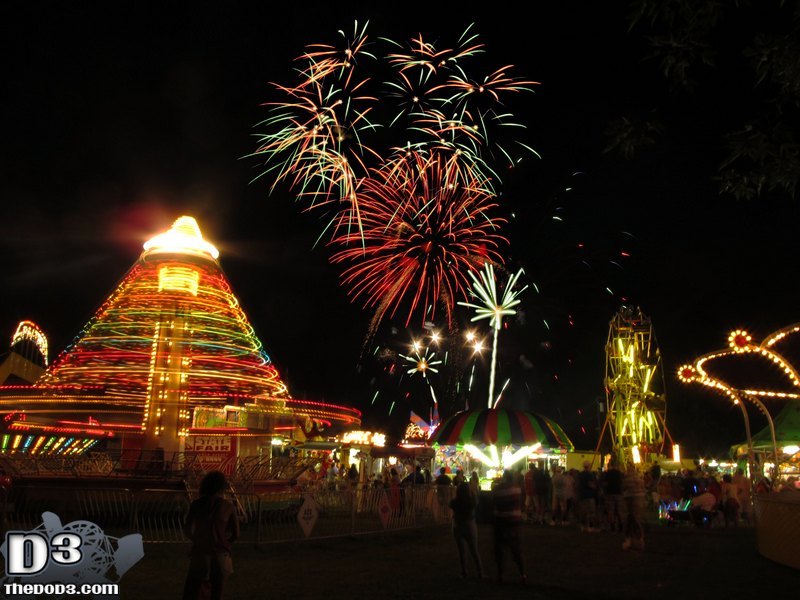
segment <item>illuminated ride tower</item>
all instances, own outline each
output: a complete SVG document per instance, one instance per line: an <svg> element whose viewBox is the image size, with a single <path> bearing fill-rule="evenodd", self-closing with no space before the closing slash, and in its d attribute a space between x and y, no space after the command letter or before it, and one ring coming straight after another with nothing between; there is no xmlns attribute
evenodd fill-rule
<svg viewBox="0 0 800 600"><path fill-rule="evenodd" d="M610 322L606 350L606 418L598 445L598 450L606 429L610 434L613 453L621 465L649 461L663 453L666 405L661 357L650 320L638 307L623 306Z"/></svg>
<svg viewBox="0 0 800 600"><path fill-rule="evenodd" d="M36 381L43 373L48 363L48 343L47 338L43 331L32 321L24 320L19 323L11 339L11 345L8 352L0 356L0 385L12 385L16 383L27 385Z"/></svg>
<svg viewBox="0 0 800 600"><path fill-rule="evenodd" d="M0 409L7 413L6 433L19 451L33 455L80 454L104 439L103 448L153 452L168 461L177 454L190 451L246 456L260 455L278 435L287 436L298 426L305 431L338 425L346 427L360 425L360 412L352 408L292 398L242 310L219 264L217 248L204 239L194 218L184 216L177 219L172 228L144 243L144 252L70 346L57 357L33 387L0 390Z"/></svg>

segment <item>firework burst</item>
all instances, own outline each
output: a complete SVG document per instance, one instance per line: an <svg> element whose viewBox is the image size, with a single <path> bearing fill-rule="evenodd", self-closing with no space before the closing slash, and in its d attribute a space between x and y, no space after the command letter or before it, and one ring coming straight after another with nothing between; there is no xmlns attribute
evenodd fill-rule
<svg viewBox="0 0 800 600"><path fill-rule="evenodd" d="M356 23L350 35L340 30L338 44L310 44L298 58L294 85L273 84L282 99L266 103L272 113L257 126L258 147L252 155L263 161L264 169L256 178L270 177L272 190L281 182L287 183L308 206L329 208L328 229L335 238L338 227L346 223L348 233L355 227L361 236L360 183L371 176L372 169L382 169L398 144L376 150L369 136L380 128L401 125L404 148L422 153L445 152L469 170L478 172L484 186L495 192L500 178L491 161L500 157L513 166L520 158L514 153L520 148L536 152L523 143L513 142L510 150L499 131L520 128L504 105L506 94L529 90L534 83L510 75L510 67L503 67L482 78L471 77L468 62L485 49L470 25L452 47L439 47L419 35L402 44L381 37L390 50L382 57L371 52L366 26ZM394 74L379 87L367 73L378 73L382 63Z"/></svg>
<svg viewBox="0 0 800 600"><path fill-rule="evenodd" d="M425 40L421 34L403 44L386 38L382 38L394 50L385 57L395 77L385 82L386 96L397 103L399 110L391 121L392 126L402 117L408 116L414 119L441 105L442 100L431 93L445 84L449 77L458 74L458 62L483 52L483 44L477 42L477 35L471 32L472 24L460 37L455 48L438 48L433 44Z"/></svg>
<svg viewBox="0 0 800 600"><path fill-rule="evenodd" d="M437 366L442 364L442 360L435 360L436 354L435 352L430 353L428 348L415 350L412 356L404 355L399 356L412 366L407 372L410 376L419 372L423 377L427 379L427 372L438 373Z"/></svg>
<svg viewBox="0 0 800 600"><path fill-rule="evenodd" d="M427 318L433 319L438 306L443 307L448 323L452 322L454 305L458 297L466 298L470 273L479 269L487 262L503 262L498 249L508 241L498 231L506 220L495 214L498 208L493 196L474 172L460 169L445 153L408 151L392 159L361 183L360 189L363 242L340 226L341 233L331 243L341 248L331 258L332 263L347 265L341 278L352 299L376 310L378 321L387 313L392 316L402 308L407 326L416 313L422 322Z"/></svg>
<svg viewBox="0 0 800 600"><path fill-rule="evenodd" d="M400 108L391 121L390 126L407 117L407 131L417 139L409 143L417 149L444 148L455 151L474 168L479 168L487 180L501 180L497 172L490 164L498 158L512 168L523 158L520 150L539 156L534 149L513 139L510 144L508 132L516 128L524 128L505 107L507 95L513 93L531 90L538 82L511 76L511 65L500 68L483 77L473 77L468 69L468 61L484 51L484 45L478 41L470 25L453 48L440 49L420 36L413 38L405 45L389 41L396 50L387 57L396 77L385 83L389 91L386 96L396 101Z"/></svg>
<svg viewBox="0 0 800 600"><path fill-rule="evenodd" d="M366 91L369 79L356 76L356 68L360 60L371 60L376 57L365 50L367 43L366 26L359 28L357 23L351 40L340 30L344 42L341 48L321 44L309 46L304 54L297 59L306 65L296 70L301 79L294 88L275 84L276 89L286 97L283 101L267 103L273 114L257 126L264 131L257 135L258 146L253 155L264 160L265 169L258 177L271 176L273 189L280 181L287 181L311 207L343 202L342 210L360 222L356 189L359 177L368 171L366 161L382 159L379 154L362 142L365 131L372 131L378 126L370 121L369 115L377 98Z"/></svg>
<svg viewBox="0 0 800 600"><path fill-rule="evenodd" d="M502 296L498 295L496 281L493 266L487 262L479 277L470 271L470 276L473 282L472 293L482 303L476 304L465 302L458 303L475 311L475 316L471 319L473 322L488 318L490 326L493 330L493 345L488 398L488 408L494 408L499 399L495 399L494 393L498 334L504 317L516 314L516 306L520 304L519 296L528 286L515 291L514 287L523 271L518 272L509 278Z"/></svg>

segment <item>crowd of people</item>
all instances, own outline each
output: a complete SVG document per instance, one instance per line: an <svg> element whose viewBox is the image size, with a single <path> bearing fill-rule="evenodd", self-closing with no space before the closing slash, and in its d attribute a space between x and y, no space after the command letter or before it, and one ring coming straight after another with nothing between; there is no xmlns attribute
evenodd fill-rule
<svg viewBox="0 0 800 600"><path fill-rule="evenodd" d="M520 526L525 523L554 526L574 525L587 534L604 530L623 534L622 549L643 551L645 546L644 513L648 510L665 512L668 507L682 507L678 512L684 513L686 520L700 527L717 526L738 526L741 522L750 523L752 516L751 483L742 470L720 476L697 469L662 475L660 467L656 464L644 470L631 463L622 469L613 459L604 470L595 469L590 461L584 462L582 471L555 466L549 471L531 463L528 469L506 470L501 479L495 481L491 491L494 552L498 579L502 581L505 575L505 555L510 554L522 580L526 580L523 557L520 550ZM478 576L483 577L484 571L479 555L475 514L478 503L477 488L466 483L461 475L453 482L442 468L435 482L438 486L456 485L455 498L449 503L453 516L453 531L457 546L462 577L466 577L471 561Z"/></svg>
<svg viewBox="0 0 800 600"><path fill-rule="evenodd" d="M602 530L625 532L633 526L627 522L630 514L635 516L648 508L660 512L669 519L690 521L699 526L735 526L752 523L751 483L740 468L735 473L719 476L701 469L662 474L657 463L645 469L621 469L612 461L603 471L590 462L581 470L557 466L547 469L532 463L526 471L524 466L512 471L513 481L521 488L522 520L536 524L558 526L573 524L590 533ZM386 465L382 472L371 476L359 472L356 464L324 463L313 483L335 489L343 489L359 486L397 490L413 485L439 485L447 481L454 487L450 495L440 494L440 508L445 508L460 483L467 482L477 498L479 482L478 474L474 470L468 478L460 468L451 473L443 467L433 476L427 468L415 463ZM629 547L636 548L632 540Z"/></svg>
<svg viewBox="0 0 800 600"><path fill-rule="evenodd" d="M385 490L395 511L402 512L404 490L412 486L434 486L440 514L450 514L462 578L472 569L480 579L486 575L480 556L477 522L479 503L488 500L493 534L493 550L497 580L503 582L506 577L506 556L510 556L522 583L527 581L520 537L523 523L554 526L573 525L585 533L607 531L623 534L622 550L644 550L645 529L643 522L646 509L657 510L674 520L683 519L699 527L722 526L728 527L750 522L752 517L751 493L770 490L752 486L742 469L719 477L702 469L663 474L657 463L643 470L632 464L622 467L612 460L604 470L596 469L591 461L584 461L582 470L554 466L549 471L532 462L527 469L505 470L486 493L481 494L478 472L472 471L468 479L460 468L451 476L443 466L434 477L420 465L387 465L385 472L371 479L360 473L355 465L327 464L322 481L333 485L368 486ZM183 598L194 598L201 594L221 599L227 577L232 572L231 545L238 537L238 524L233 505L222 497L228 483L220 472L210 472L200 485L200 497L192 503L184 526L193 542ZM799 494L800 486L793 477L773 491Z"/></svg>
<svg viewBox="0 0 800 600"><path fill-rule="evenodd" d="M645 509L661 510L668 518L689 520L700 526L735 526L752 521L751 483L740 468L734 475L726 474L721 477L701 470L684 470L680 472L662 475L660 467L656 464L643 471L630 464L624 473L613 460L605 470L594 470L592 463L586 462L582 471L555 466L550 472L533 464L525 473L521 468L515 472L515 478L523 491L526 519L533 523L554 525L577 524L583 532L609 531L626 532L637 529L635 523ZM636 542L632 537L625 547L636 548Z"/></svg>
<svg viewBox="0 0 800 600"><path fill-rule="evenodd" d="M604 529L625 534L624 549L644 549L643 528L641 523L651 481L631 465L623 472L613 460L605 471L595 471L590 461L585 461L582 470L568 469L556 465L549 471L533 464L524 472L522 467L512 474L521 491L524 510L523 519L531 523L552 526L577 525L582 532L593 533Z"/></svg>

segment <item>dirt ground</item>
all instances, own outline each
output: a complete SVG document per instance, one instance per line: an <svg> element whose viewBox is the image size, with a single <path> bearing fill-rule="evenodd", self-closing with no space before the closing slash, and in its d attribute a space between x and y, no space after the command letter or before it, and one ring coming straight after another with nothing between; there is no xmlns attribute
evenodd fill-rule
<svg viewBox="0 0 800 600"><path fill-rule="evenodd" d="M522 537L528 582L525 587L511 574L503 584L496 583L491 525L479 525L480 548L487 579L460 579L456 547L448 526L374 535L269 545L258 548L251 545L237 545L234 556L235 573L230 578L225 598L368 599L524 598L529 599L621 599L768 598L794 593L800 580L800 572L769 561L757 553L753 528L699 530L690 526L668 527L654 522L647 527L645 552L622 551L622 534L606 532L582 533L574 527L553 527L525 524ZM120 581L122 598L134 600L155 600L180 597L187 564L187 545L151 544L145 546L145 557ZM506 573L514 574L514 566L508 563Z"/></svg>

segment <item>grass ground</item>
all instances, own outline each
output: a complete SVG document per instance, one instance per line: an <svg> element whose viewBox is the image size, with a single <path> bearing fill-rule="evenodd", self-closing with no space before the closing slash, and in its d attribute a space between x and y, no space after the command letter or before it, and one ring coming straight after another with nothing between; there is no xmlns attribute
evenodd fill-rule
<svg viewBox="0 0 800 600"><path fill-rule="evenodd" d="M636 599L753 598L766 598L794 594L800 581L800 572L762 558L756 551L753 528L702 530L687 526L671 528L654 523L648 527L645 552L622 551L622 535L608 532L582 533L573 527L551 527L525 524L522 539L529 584L522 586L514 576L502 584L495 583L490 525L479 525L479 542L488 579L460 578L455 544L448 526L375 535L270 545L259 548L239 544L234 553L235 572L231 577L226 595L228 599L294 598L345 599L496 599ZM153 544L145 546L145 556L121 581L122 599L155 600L180 597L188 559L186 545ZM513 565L507 565L507 573L514 573Z"/></svg>

